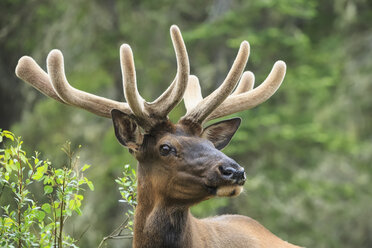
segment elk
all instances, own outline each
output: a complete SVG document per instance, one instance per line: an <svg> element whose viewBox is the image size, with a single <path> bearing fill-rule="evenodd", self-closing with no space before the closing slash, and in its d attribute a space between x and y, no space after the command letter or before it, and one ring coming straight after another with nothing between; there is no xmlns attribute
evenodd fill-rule
<svg viewBox="0 0 372 248"><path fill-rule="evenodd" d="M31 57L25 56L20 59L16 68L16 75L44 94L62 103L87 110L97 115L112 119L116 138L138 160L138 205L135 212L133 247L139 248L156 247L178 247L182 248L201 247L298 247L282 240L266 229L256 221L248 217L236 215L226 215L203 219L194 218L189 211L191 206L215 196L224 197L238 196L242 190L246 177L243 167L220 151L228 144L241 122L240 117L224 120L205 127L206 121L211 120L255 107L270 98L280 86L285 76L286 66L282 61L276 62L266 80L253 90L254 75L250 72L243 72L251 49L247 41L242 42L235 60L223 83L207 97L202 98L198 77L189 74L190 69L187 51L179 28L174 25L169 29L177 60L177 73L169 87L153 102L146 102L138 92L133 55L130 45L124 44L120 47L120 59L126 103L112 100L81 91L71 86L66 79L62 53L58 50L52 50L47 57L47 74ZM183 98L187 113L174 125L169 119L168 114Z"/></svg>

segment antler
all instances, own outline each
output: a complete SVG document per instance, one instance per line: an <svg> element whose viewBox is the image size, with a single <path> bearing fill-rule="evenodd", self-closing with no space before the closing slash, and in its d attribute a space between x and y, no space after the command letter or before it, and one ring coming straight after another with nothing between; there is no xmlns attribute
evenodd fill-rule
<svg viewBox="0 0 372 248"><path fill-rule="evenodd" d="M237 56L227 76L221 86L213 92L208 96L202 100L193 108L188 110L186 115L181 120L187 119L197 123L201 123L210 115L212 111L220 105L229 95L236 85L243 71L248 59L249 55L249 44L247 41L243 41L240 46ZM193 79L192 81L198 81Z"/></svg>
<svg viewBox="0 0 372 248"><path fill-rule="evenodd" d="M185 45L180 31L178 27L174 25L170 28L171 36L176 55L177 63L177 74L174 80L167 90L157 99L150 103L146 102L139 94L137 88L135 69L132 50L129 45L125 44L120 47L120 57L123 80L124 95L128 103L119 102L81 91L71 86L67 81L64 70L63 55L59 50L52 50L47 57L47 73L40 68L40 67L31 57L25 56L20 59L16 68L16 75L37 89L44 94L54 99L63 103L81 108L103 117L111 118L111 109L118 109L135 117L138 123L145 131L149 131L156 124L166 119L169 112L181 101L187 85L189 73L189 61Z"/></svg>
<svg viewBox="0 0 372 248"><path fill-rule="evenodd" d="M284 78L286 70L286 64L282 61L277 61L274 65L271 72L263 83L254 89L253 90L254 80L254 74L248 71L244 72L235 91L230 95L229 95L239 78L246 64L246 60L239 58L246 56L242 55L244 50L243 46L244 42L243 41L236 59L229 73L227 79L233 70L234 78L229 83L229 87L224 86L227 80L216 90L204 99L202 98L199 81L197 77L192 74L189 78L189 82L184 97L184 101L187 112L185 116L181 119L186 119L201 124L206 121L229 115L235 113L255 107L268 99L273 95L280 86ZM210 105L207 110L206 106L212 99L214 99L214 103Z"/></svg>

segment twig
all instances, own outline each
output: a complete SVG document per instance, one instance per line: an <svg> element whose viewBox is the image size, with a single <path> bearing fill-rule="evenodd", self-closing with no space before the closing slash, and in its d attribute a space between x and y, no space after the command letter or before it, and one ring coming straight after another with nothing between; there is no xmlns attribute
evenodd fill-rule
<svg viewBox="0 0 372 248"><path fill-rule="evenodd" d="M91 226L91 224L89 224L85 230L84 230L76 241L76 243L78 243L88 230Z"/></svg>
<svg viewBox="0 0 372 248"><path fill-rule="evenodd" d="M63 216L65 196L65 189L66 173L66 169L64 169L64 172L62 186L62 195L60 213L60 219L59 242L59 248L62 248L63 234L64 216Z"/></svg>
<svg viewBox="0 0 372 248"><path fill-rule="evenodd" d="M19 163L18 177L19 189L19 193L18 212L18 229L20 237L19 236L18 248L21 248L22 244L21 224L21 210L23 202L22 192L23 188L23 176L22 165L22 161L20 160L19 151L20 148L18 148L17 155L17 160Z"/></svg>
<svg viewBox="0 0 372 248"><path fill-rule="evenodd" d="M98 247L99 248L103 247L104 242L109 239L128 239L132 238L132 235L122 235L122 232L125 228L129 220L129 217L128 217L124 220L125 221L118 226L111 234L103 238Z"/></svg>

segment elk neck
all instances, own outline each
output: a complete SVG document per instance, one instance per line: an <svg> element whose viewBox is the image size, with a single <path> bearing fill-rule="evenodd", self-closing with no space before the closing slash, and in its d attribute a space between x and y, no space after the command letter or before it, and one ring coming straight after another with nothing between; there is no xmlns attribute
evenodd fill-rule
<svg viewBox="0 0 372 248"><path fill-rule="evenodd" d="M176 205L160 195L151 179L147 172L139 162L137 176L138 174L138 185L137 200L138 204L135 213L134 238L133 244L135 248L160 247L186 248L191 246L190 240L192 229L191 229L194 218L191 214L188 205Z"/></svg>

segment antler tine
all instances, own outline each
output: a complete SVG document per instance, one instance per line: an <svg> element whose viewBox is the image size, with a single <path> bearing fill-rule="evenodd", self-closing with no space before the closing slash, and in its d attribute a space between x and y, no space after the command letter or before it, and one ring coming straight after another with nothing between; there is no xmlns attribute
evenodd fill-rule
<svg viewBox="0 0 372 248"><path fill-rule="evenodd" d="M199 123L203 123L206 118L210 115L212 111L218 107L229 95L236 85L243 71L248 59L250 49L248 41L243 41L240 46L240 48L236 58L226 78L219 88L218 88L212 93L201 101L198 105L183 117L181 119L188 119L194 122Z"/></svg>
<svg viewBox="0 0 372 248"><path fill-rule="evenodd" d="M188 78L190 70L189 61L187 52L186 47L183 40L181 32L176 25L172 25L170 29L170 33L176 56L177 62L177 73L176 77L172 83L168 88L161 96L151 103L148 103L146 107L151 111L153 115L161 117L166 117L169 112L181 101L186 89L188 82Z"/></svg>
<svg viewBox="0 0 372 248"><path fill-rule="evenodd" d="M249 71L245 71L247 72L244 72L238 84L238 85L232 94L227 99L234 95L238 95L245 92L249 91L253 89L254 85L255 78L253 73Z"/></svg>
<svg viewBox="0 0 372 248"><path fill-rule="evenodd" d="M129 45L123 44L120 48L120 57L123 82L124 95L132 111L137 118L144 120L148 119L148 115L145 111L144 106L144 99L140 95L137 88L136 76L134 63L133 54L131 49Z"/></svg>
<svg viewBox="0 0 372 248"><path fill-rule="evenodd" d="M286 70L286 66L285 62L281 61L277 61L274 65L270 73L263 83L254 89L250 91L236 95L231 96L216 109L206 120L210 120L225 116L245 110L250 109L260 104L270 98L276 91L280 86L285 76Z"/></svg>
<svg viewBox="0 0 372 248"><path fill-rule="evenodd" d="M69 84L65 76L64 67L63 56L60 51L55 49L50 52L47 58L47 68L51 83L54 89L56 94L65 102L71 105L85 109L93 113L104 117L111 118L111 110L115 108L127 113L131 113L128 104L115 101L88 93L76 89Z"/></svg>
<svg viewBox="0 0 372 248"><path fill-rule="evenodd" d="M132 51L129 45L125 44L121 46L120 50L121 52L121 66L123 78L124 94L129 105L134 115L141 126L146 130L150 129L154 124L160 120L167 118L167 114L181 101L187 86L189 71L189 61L185 45L182 38L181 32L177 26L173 25L170 30L173 44L176 54L178 68L176 77L172 83L164 93L157 99L151 103L146 102L140 95L137 88L135 69L133 55Z"/></svg>
<svg viewBox="0 0 372 248"><path fill-rule="evenodd" d="M188 113L198 105L203 99L201 91L201 88L199 83L199 79L194 75L190 75L189 78L188 84L184 95L184 102L187 112Z"/></svg>
<svg viewBox="0 0 372 248"><path fill-rule="evenodd" d="M27 56L22 56L19 60L15 70L17 77L23 80L28 83L39 91L45 95L50 97L62 103L68 104L62 100L57 94L51 85L50 80L48 75L31 57Z"/></svg>

